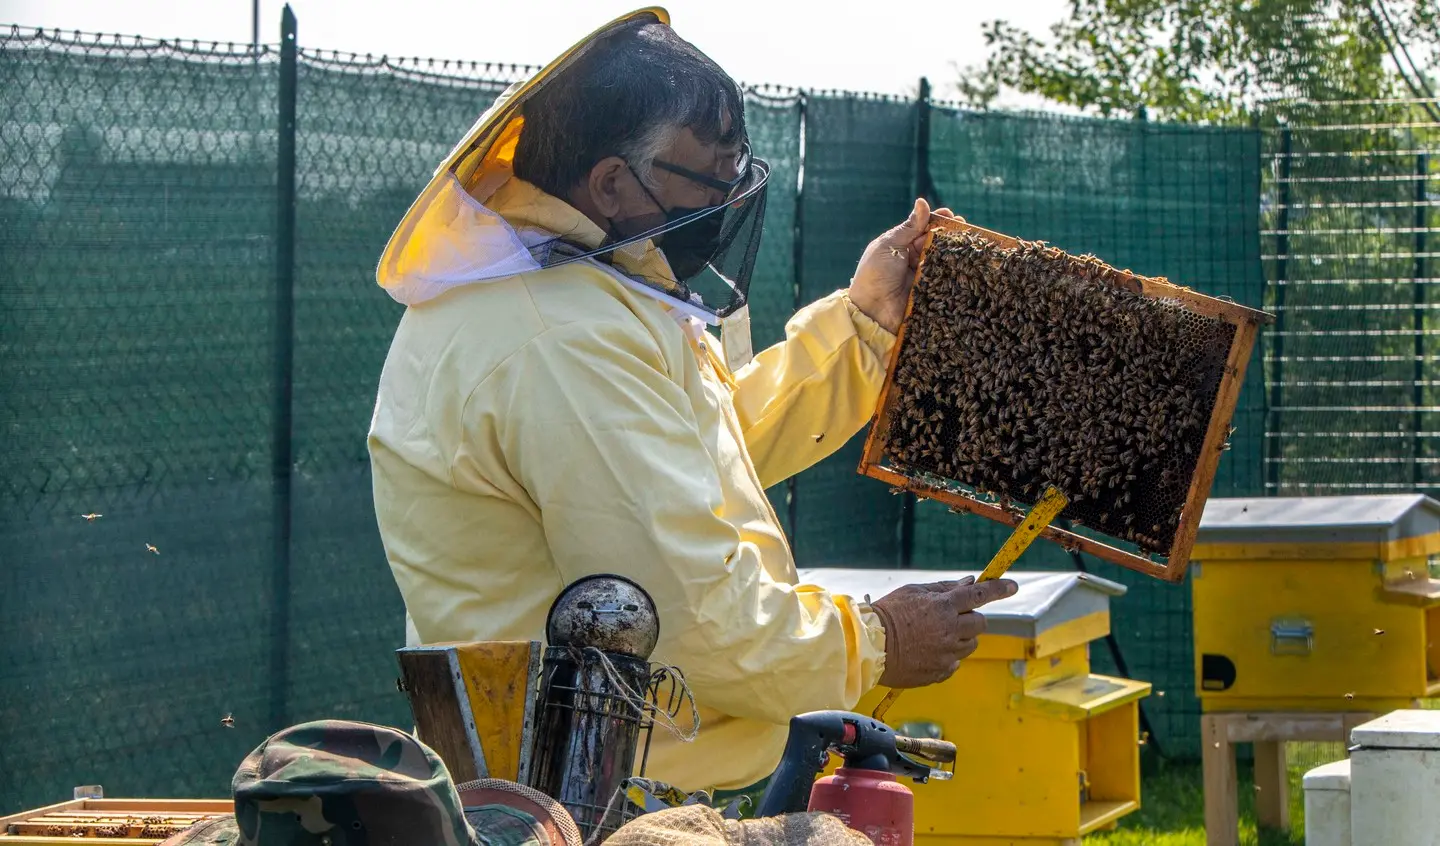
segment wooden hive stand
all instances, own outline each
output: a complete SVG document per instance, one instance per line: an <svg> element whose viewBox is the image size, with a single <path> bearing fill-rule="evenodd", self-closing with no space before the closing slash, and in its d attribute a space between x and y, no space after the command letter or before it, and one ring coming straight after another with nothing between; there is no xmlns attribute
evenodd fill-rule
<svg viewBox="0 0 1440 846"><path fill-rule="evenodd" d="M1257 825L1280 830L1289 830L1289 794L1285 743L1293 741L1347 742L1352 729L1376 718L1380 714L1359 712L1222 712L1205 714L1201 721L1205 829L1207 846L1238 846L1238 787L1235 744L1252 743L1254 747Z"/></svg>

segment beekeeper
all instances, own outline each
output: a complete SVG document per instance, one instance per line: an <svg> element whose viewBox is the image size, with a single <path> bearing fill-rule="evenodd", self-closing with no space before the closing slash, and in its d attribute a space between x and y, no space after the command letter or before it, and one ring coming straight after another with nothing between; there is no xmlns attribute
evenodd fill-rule
<svg viewBox="0 0 1440 846"><path fill-rule="evenodd" d="M778 762L790 716L815 709L850 708L875 684L911 688L944 680L973 648L985 621L973 609L1014 591L1014 583L909 585L871 604L797 583L796 565L764 490L828 456L861 428L873 414L930 210L919 200L908 220L870 243L848 285L797 312L786 327L786 339L750 358L744 303L760 237L769 169L748 143L741 90L717 65L675 34L663 9L625 16L588 37L534 76L504 93L457 145L404 217L381 256L377 281L406 307L383 370L369 438L376 510L386 553L408 612L410 642L543 639L546 610L564 585L582 576L608 572L634 579L655 598L662 628L655 659L681 667L701 707L702 733L690 747L657 733L647 773L685 789L746 787L767 776ZM707 329L723 326L723 349Z"/></svg>

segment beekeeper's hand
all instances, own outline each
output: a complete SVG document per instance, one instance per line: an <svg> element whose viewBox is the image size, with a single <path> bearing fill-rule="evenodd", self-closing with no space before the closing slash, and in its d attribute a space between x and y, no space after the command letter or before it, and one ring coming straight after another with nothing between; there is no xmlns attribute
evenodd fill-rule
<svg viewBox="0 0 1440 846"><path fill-rule="evenodd" d="M1014 595L1018 587L1013 580L1001 579L975 583L972 576L961 580L902 586L871 604L880 618L885 632L885 668L878 684L892 688L922 687L945 680L955 673L961 661L976 650L978 636L986 630L985 618L975 610L990 602Z"/></svg>
<svg viewBox="0 0 1440 846"><path fill-rule="evenodd" d="M864 251L848 290L849 299L860 311L893 334L897 332L902 319L927 229L932 215L954 217L947 207L932 212L924 198L917 199L908 219L873 240Z"/></svg>

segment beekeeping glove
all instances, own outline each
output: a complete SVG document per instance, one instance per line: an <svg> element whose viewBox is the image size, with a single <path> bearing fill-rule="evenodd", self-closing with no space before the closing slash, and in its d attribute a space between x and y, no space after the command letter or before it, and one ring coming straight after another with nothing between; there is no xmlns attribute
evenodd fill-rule
<svg viewBox="0 0 1440 846"><path fill-rule="evenodd" d="M949 678L958 669L960 661L975 651L978 637L985 629L985 618L975 610L990 602L1013 595L1018 587L1013 580L1001 579L975 583L972 576L960 580L902 586L871 604L885 630L885 668L878 684L892 688L911 688L934 684Z"/></svg>

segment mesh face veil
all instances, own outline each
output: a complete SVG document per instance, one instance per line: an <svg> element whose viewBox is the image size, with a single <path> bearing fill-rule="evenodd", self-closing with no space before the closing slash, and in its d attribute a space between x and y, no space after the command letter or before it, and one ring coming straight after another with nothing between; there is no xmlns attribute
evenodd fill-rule
<svg viewBox="0 0 1440 846"><path fill-rule="evenodd" d="M683 315L716 325L733 313L740 322L760 245L770 167L743 149L730 180L690 171L671 162L653 162L655 168L715 190L708 201L725 200L703 209L660 206L653 219L632 219L622 233L611 220L606 241L577 243L537 222L518 231L486 205L511 177L527 178L520 163L532 161L530 149L521 150L524 135L544 122L524 119L526 108L549 97L578 97L577 93L553 88L567 73L586 73L592 53L624 30L653 25L670 26L669 14L653 6L623 16L590 34L533 76L508 88L455 146L397 226L381 256L375 278L391 297L407 305L425 301L451 288L586 260L601 263L629 287L650 294ZM743 98L731 97L724 91L708 91L702 110L731 108L737 120L743 117ZM702 125L701 137L719 133L728 147L727 128ZM641 262L617 261L616 251L633 246L625 255ZM697 54L684 59L691 65L710 61ZM665 119L682 122L695 118L674 113ZM545 126L542 132L561 132L563 126ZM643 254L639 247L648 243L657 251ZM627 119L612 135L633 124ZM534 150L535 157L554 152Z"/></svg>
<svg viewBox="0 0 1440 846"><path fill-rule="evenodd" d="M611 240L588 252L558 239L531 250L543 267L553 267L588 259L609 263L609 253L627 246L652 239L664 254L668 243L675 254L673 260L667 252L674 278L632 277L667 298L719 319L727 316L744 307L761 242L770 167L765 161L751 157L745 153L740 176L732 183L724 183L728 192L725 203L676 216L659 225L620 240ZM656 162L654 166L690 178L702 176L666 163ZM706 243L706 255L692 252L696 243Z"/></svg>

